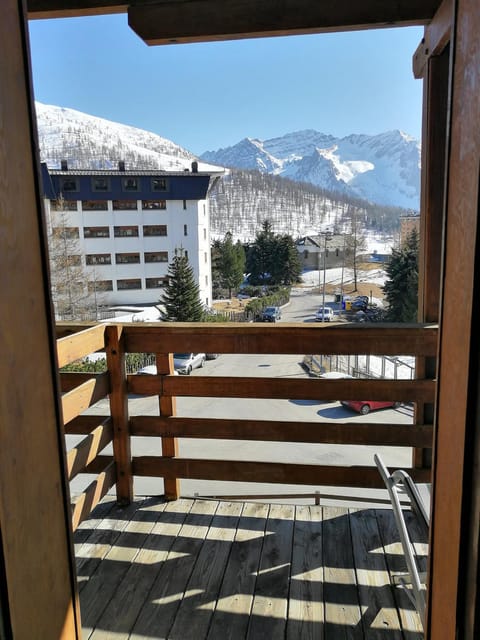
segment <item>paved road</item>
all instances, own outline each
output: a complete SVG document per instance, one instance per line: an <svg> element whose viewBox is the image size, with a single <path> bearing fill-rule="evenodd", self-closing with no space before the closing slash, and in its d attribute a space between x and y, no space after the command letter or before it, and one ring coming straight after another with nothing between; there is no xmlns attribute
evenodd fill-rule
<svg viewBox="0 0 480 640"><path fill-rule="evenodd" d="M331 445L272 442L268 443L213 440L179 439L180 455L184 457L218 459L280 461L312 464L363 465L373 465L373 454L379 451L388 465L410 466L410 449L397 447L392 448L351 445ZM397 409L387 409L364 416L353 414L336 402L289 400L218 398L177 398L177 414L194 417L269 419L276 417L284 421L330 422L385 422L412 423L412 408L404 405ZM224 354L215 360L207 362L205 368L193 371L192 376L227 375L270 377L308 378L307 374L301 365L304 354L294 355L246 355ZM239 484L234 483L184 480L182 484L182 494L211 495L241 493L287 493L314 492L318 487ZM321 302L321 295L295 292L289 305L284 308L282 321L313 321L314 312ZM130 397L129 408L131 415L158 415L158 398ZM160 453L160 439L144 438L133 438L132 449L134 456ZM163 493L163 486L161 480L138 478L134 487L137 494ZM108 412L108 401L103 401L96 406L95 411ZM329 489L330 493L350 494L349 490ZM69 445L77 440L70 436Z"/></svg>

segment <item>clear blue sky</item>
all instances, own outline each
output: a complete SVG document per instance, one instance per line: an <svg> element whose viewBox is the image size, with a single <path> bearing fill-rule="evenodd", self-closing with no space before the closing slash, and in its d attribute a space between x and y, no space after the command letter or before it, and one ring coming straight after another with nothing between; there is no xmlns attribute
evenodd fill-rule
<svg viewBox="0 0 480 640"><path fill-rule="evenodd" d="M313 129L340 137L353 133L377 134L395 128L420 138L422 82L414 79L411 70L412 56L423 34L423 28L410 28L248 40L214 43L148 47L128 27L126 14L120 15L30 22L30 32L35 98L43 103L72 108L93 115L152 131L196 153L231 145L248 136L264 139L303 129Z"/></svg>

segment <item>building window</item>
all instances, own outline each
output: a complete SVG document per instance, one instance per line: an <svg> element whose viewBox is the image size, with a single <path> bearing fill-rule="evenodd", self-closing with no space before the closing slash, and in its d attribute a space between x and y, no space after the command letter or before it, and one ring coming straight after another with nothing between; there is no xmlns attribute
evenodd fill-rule
<svg viewBox="0 0 480 640"><path fill-rule="evenodd" d="M92 191L97 192L101 192L110 191L110 182L108 177L102 176L94 176L91 180L92 187Z"/></svg>
<svg viewBox="0 0 480 640"><path fill-rule="evenodd" d="M86 265L111 265L111 254L86 254Z"/></svg>
<svg viewBox="0 0 480 640"><path fill-rule="evenodd" d="M184 198L183 203L183 209L186 210L187 208L187 202Z"/></svg>
<svg viewBox="0 0 480 640"><path fill-rule="evenodd" d="M106 238L110 237L109 229L108 225L103 227L84 227L83 232L85 238Z"/></svg>
<svg viewBox="0 0 480 640"><path fill-rule="evenodd" d="M168 181L166 178L156 177L157 178L152 178L151 185L152 192L153 191L167 191L168 189Z"/></svg>
<svg viewBox="0 0 480 640"><path fill-rule="evenodd" d="M125 279L117 280L117 290L125 290L140 289L142 288L141 284L141 280L140 278L138 279Z"/></svg>
<svg viewBox="0 0 480 640"><path fill-rule="evenodd" d="M88 282L88 289L89 293L101 292L106 291L113 291L113 284L112 280L95 280Z"/></svg>
<svg viewBox="0 0 480 640"><path fill-rule="evenodd" d="M146 252L144 255L144 259L145 263L166 262L168 262L168 253L167 251L163 251L161 252Z"/></svg>
<svg viewBox="0 0 480 640"><path fill-rule="evenodd" d="M54 238L59 239L79 239L79 228L75 227L59 227L52 229L52 234Z"/></svg>
<svg viewBox="0 0 480 640"><path fill-rule="evenodd" d="M147 225L143 227L143 233L144 237L153 236L167 236L167 225Z"/></svg>
<svg viewBox="0 0 480 640"><path fill-rule="evenodd" d="M187 260L188 260L188 250L184 250L184 255Z"/></svg>
<svg viewBox="0 0 480 640"><path fill-rule="evenodd" d="M304 249L303 254L304 259L308 259L309 255L309 251Z"/></svg>
<svg viewBox="0 0 480 640"><path fill-rule="evenodd" d="M187 226L188 225L184 224L184 232L183 230L184 236L187 236L188 235L188 231Z"/></svg>
<svg viewBox="0 0 480 640"><path fill-rule="evenodd" d="M162 288L168 285L168 277L160 277L156 278L146 278L146 288L149 289L158 288Z"/></svg>
<svg viewBox="0 0 480 640"><path fill-rule="evenodd" d="M207 252L204 252L204 262L207 263L208 261L208 256Z"/></svg>
<svg viewBox="0 0 480 640"><path fill-rule="evenodd" d="M77 211L77 200L71 200L61 199L59 200L50 200L50 206L52 211Z"/></svg>
<svg viewBox="0 0 480 640"><path fill-rule="evenodd" d="M335 252L336 257L340 256L339 255L339 249L337 248L336 247Z"/></svg>
<svg viewBox="0 0 480 640"><path fill-rule="evenodd" d="M60 261L66 260L65 261L66 265L69 266L76 267L81 266L82 263L80 255L68 255L66 256L60 257Z"/></svg>
<svg viewBox="0 0 480 640"><path fill-rule="evenodd" d="M142 209L145 210L165 210L166 208L166 200L142 200Z"/></svg>
<svg viewBox="0 0 480 640"><path fill-rule="evenodd" d="M208 275L206 275L205 278L205 285L208 286Z"/></svg>
<svg viewBox="0 0 480 640"><path fill-rule="evenodd" d="M140 185L140 181L138 177L126 177L122 178L122 187L123 191L139 191Z"/></svg>
<svg viewBox="0 0 480 640"><path fill-rule="evenodd" d="M207 238L207 230L205 227L203 231L204 240L208 239Z"/></svg>
<svg viewBox="0 0 480 640"><path fill-rule="evenodd" d="M115 253L115 260L116 264L129 264L140 263L140 253Z"/></svg>
<svg viewBox="0 0 480 640"><path fill-rule="evenodd" d="M113 210L137 210L137 200L113 200L112 202L112 206Z"/></svg>
<svg viewBox="0 0 480 640"><path fill-rule="evenodd" d="M79 192L79 182L78 178L72 177L62 177L60 183L62 192Z"/></svg>
<svg viewBox="0 0 480 640"><path fill-rule="evenodd" d="M138 226L114 226L114 237L138 237L139 235Z"/></svg>
<svg viewBox="0 0 480 640"><path fill-rule="evenodd" d="M101 210L104 211L108 210L108 201L104 200L89 200L85 201L82 201L82 207L83 211L97 211Z"/></svg>

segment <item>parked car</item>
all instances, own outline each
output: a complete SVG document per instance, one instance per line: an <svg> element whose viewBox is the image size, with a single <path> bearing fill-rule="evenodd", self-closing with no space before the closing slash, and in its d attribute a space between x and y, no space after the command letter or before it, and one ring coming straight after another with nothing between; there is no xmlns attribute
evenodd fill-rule
<svg viewBox="0 0 480 640"><path fill-rule="evenodd" d="M213 360L218 358L220 354L216 353L206 353L206 360Z"/></svg>
<svg viewBox="0 0 480 640"><path fill-rule="evenodd" d="M351 309L354 310L366 310L368 306L369 302L369 300L368 296L358 296L352 301L351 305Z"/></svg>
<svg viewBox="0 0 480 640"><path fill-rule="evenodd" d="M267 322L275 322L281 319L281 309L277 306L269 306L264 309L262 315L262 321Z"/></svg>
<svg viewBox="0 0 480 640"><path fill-rule="evenodd" d="M206 359L206 353L174 353L174 367L176 371L180 374L186 375L190 375L191 371L196 368L201 368L204 366Z"/></svg>
<svg viewBox="0 0 480 640"><path fill-rule="evenodd" d="M157 366L155 365L147 365L138 370L137 373L139 375L157 375ZM174 375L178 375L178 371L174 371Z"/></svg>
<svg viewBox="0 0 480 640"><path fill-rule="evenodd" d="M370 411L385 408L396 408L402 404L398 402L386 401L341 401L341 404L345 407L353 410L363 415L367 415Z"/></svg>
<svg viewBox="0 0 480 640"><path fill-rule="evenodd" d="M334 320L335 316L334 310L330 307L321 307L317 310L315 318L316 323L317 322L329 322L332 320Z"/></svg>

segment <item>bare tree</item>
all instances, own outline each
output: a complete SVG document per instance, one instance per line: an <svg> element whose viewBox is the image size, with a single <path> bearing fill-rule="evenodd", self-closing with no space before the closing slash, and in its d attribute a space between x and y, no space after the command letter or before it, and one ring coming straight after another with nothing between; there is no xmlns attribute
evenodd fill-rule
<svg viewBox="0 0 480 640"><path fill-rule="evenodd" d="M51 204L48 240L50 267L51 289L55 312L57 319L68 320L74 320L90 318L96 318L98 305L100 301L98 295L92 296L92 290L96 292L96 287L92 287L92 279L88 277L85 267L79 241L79 228L70 223L67 201L61 196Z"/></svg>
<svg viewBox="0 0 480 640"><path fill-rule="evenodd" d="M350 230L345 237L345 266L353 270L354 291L357 291L359 256L366 251L367 247L364 231L364 223L361 218L359 209L351 207L348 211L348 215L350 226Z"/></svg>

